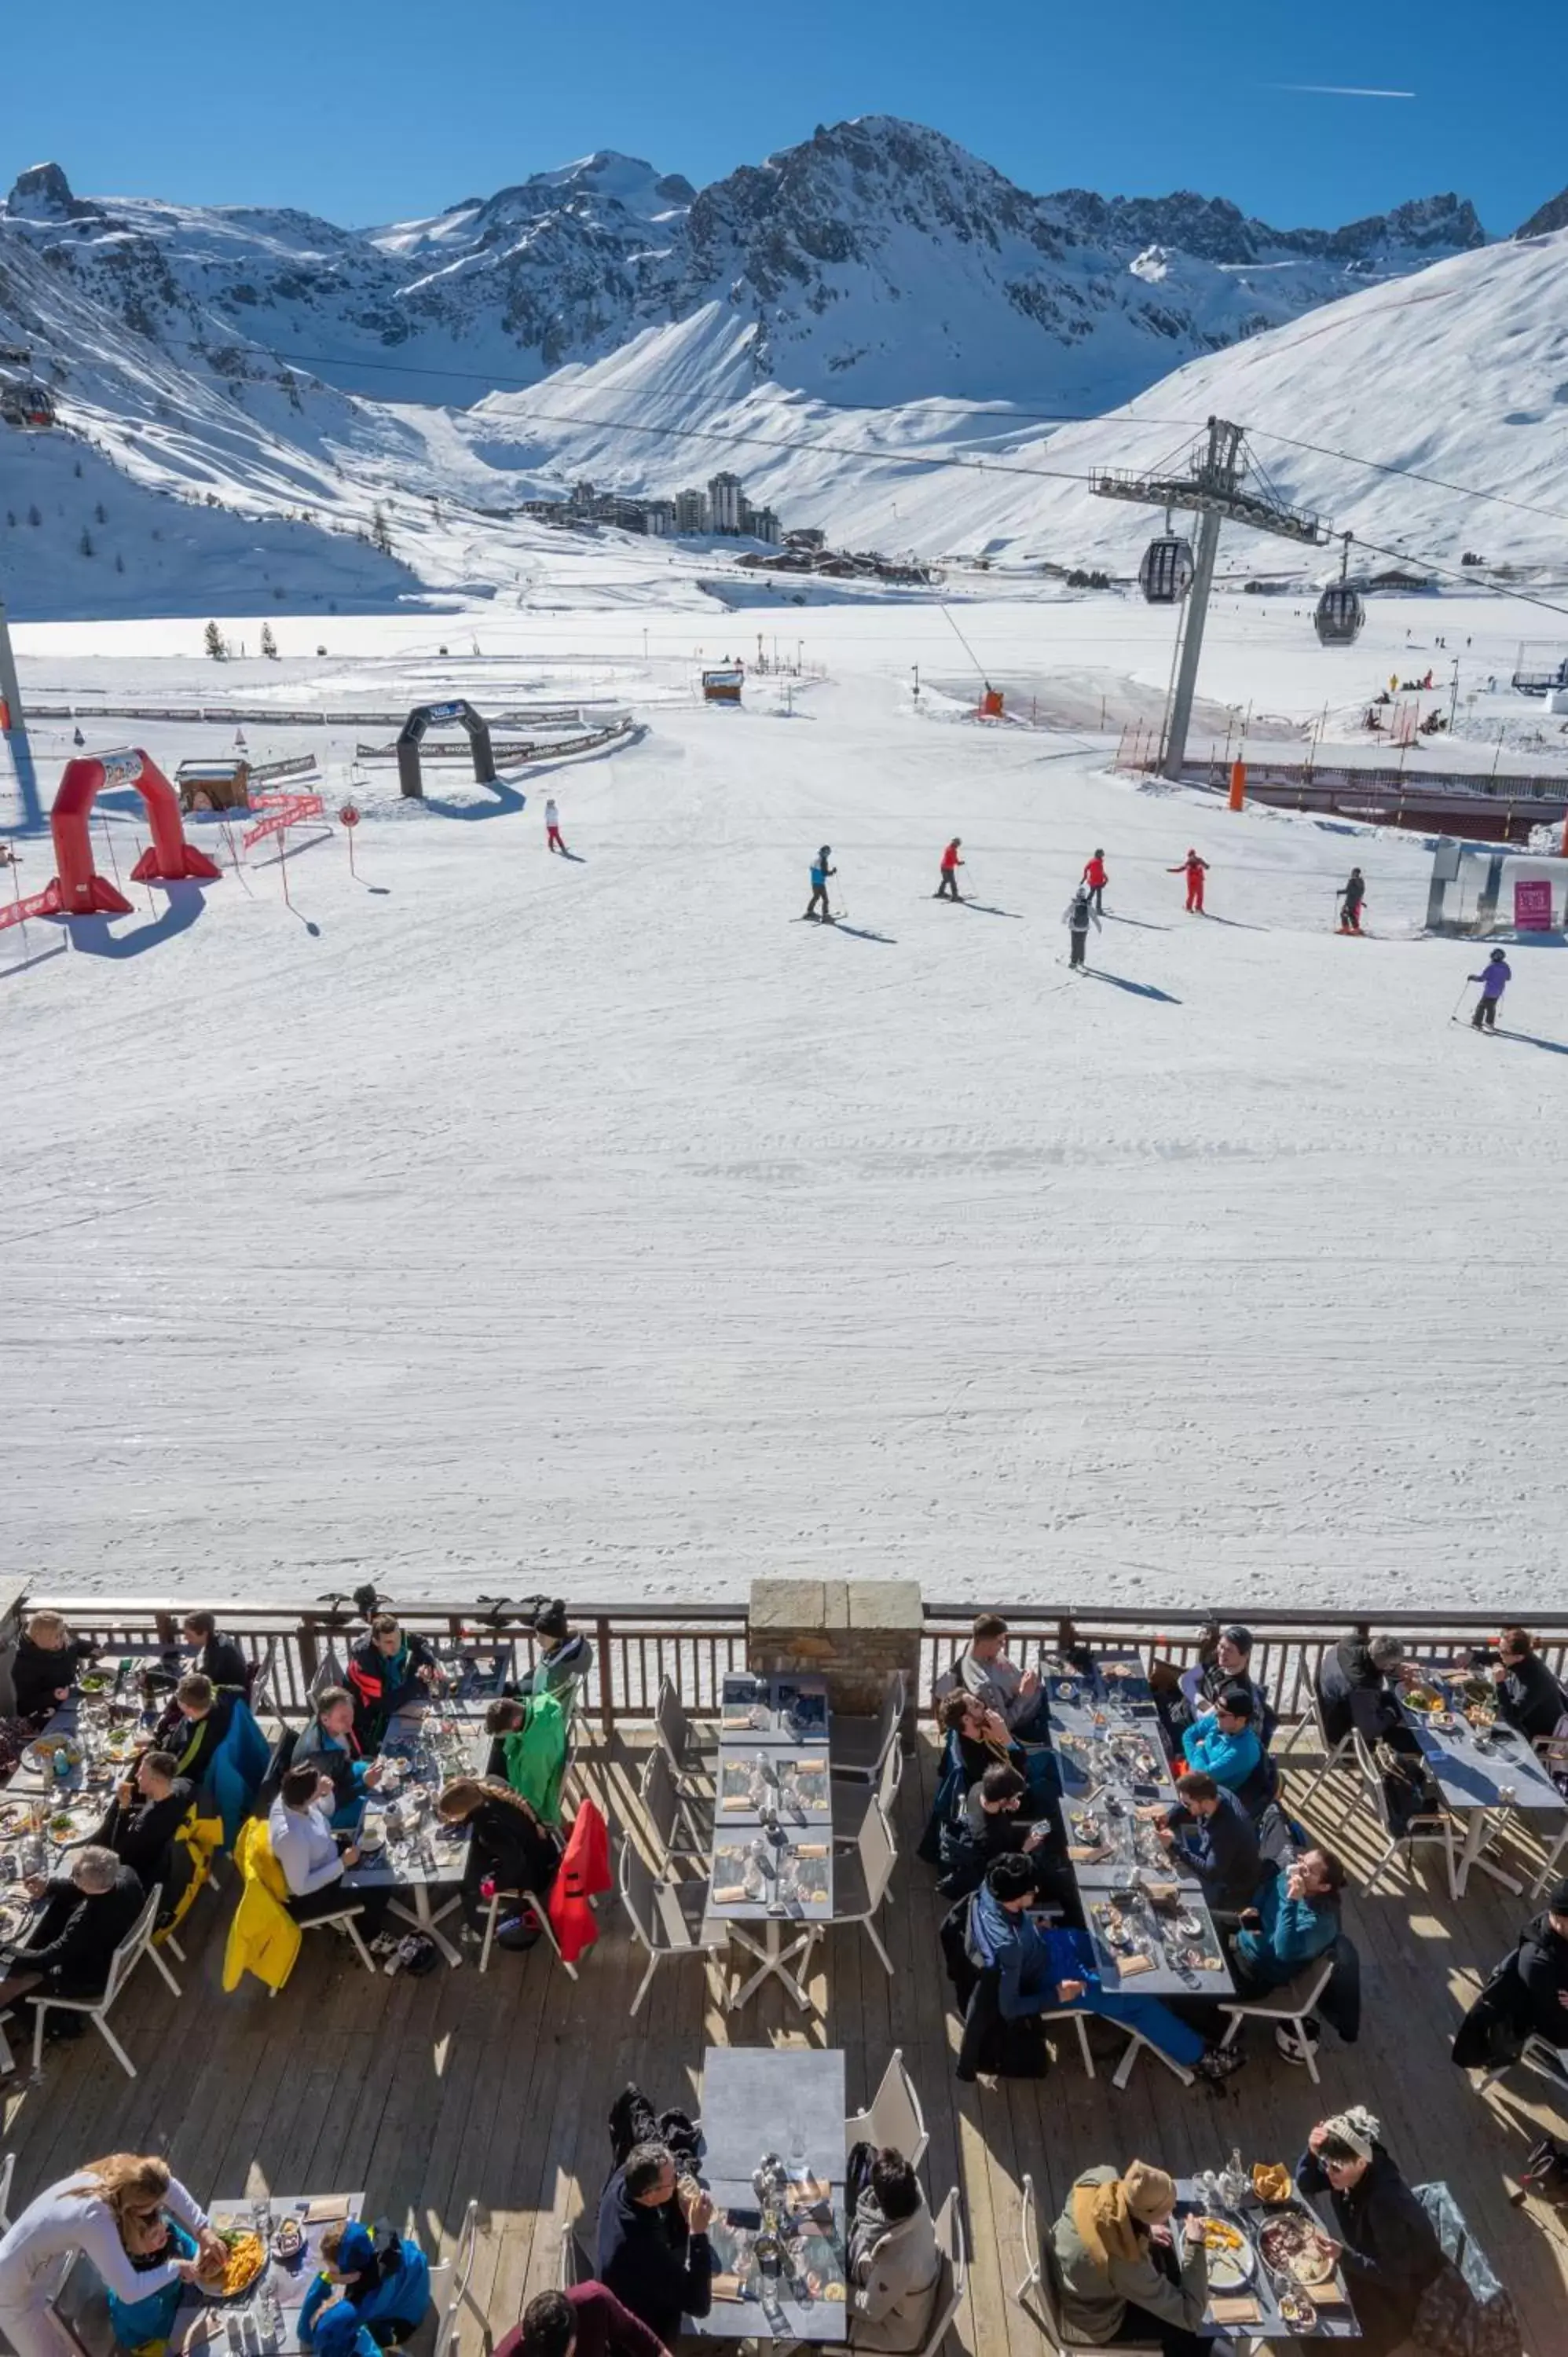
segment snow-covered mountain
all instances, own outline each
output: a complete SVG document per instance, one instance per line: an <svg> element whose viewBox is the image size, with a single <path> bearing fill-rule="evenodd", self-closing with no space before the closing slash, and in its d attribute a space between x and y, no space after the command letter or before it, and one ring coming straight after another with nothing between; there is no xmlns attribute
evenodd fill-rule
<svg viewBox="0 0 1568 2357"><path fill-rule="evenodd" d="M938 132L885 116L843 123L702 189L635 159L603 152L428 219L356 233L295 210L177 206L145 198L77 199L58 165L25 172L0 212L0 251L19 240L138 332L179 351L237 338L297 361L339 387L382 400L459 402L607 356L646 328L679 322L720 301L748 328L752 373L818 397L889 403L929 397L1032 399L1036 404L1100 408L1128 398L1184 361L1284 321L1355 286L1485 242L1474 209L1456 196L1432 197L1337 231L1272 229L1218 199L1108 199L1079 190L1033 196Z"/></svg>

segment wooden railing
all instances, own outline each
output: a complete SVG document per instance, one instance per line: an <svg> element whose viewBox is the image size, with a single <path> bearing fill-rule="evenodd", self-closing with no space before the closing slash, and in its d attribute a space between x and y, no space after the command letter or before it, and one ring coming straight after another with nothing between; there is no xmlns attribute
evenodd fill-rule
<svg viewBox="0 0 1568 2357"><path fill-rule="evenodd" d="M1319 1663L1352 1626L1401 1637L1414 1658L1444 1662L1496 1639L1498 1618L1485 1613L1381 1611L1370 1620L1251 1608L1210 1613L1103 1608L1081 1614L1057 1606L1008 1608L1010 1653L1024 1667L1076 1643L1101 1652L1127 1649L1184 1666L1197 1659L1207 1627L1243 1621L1255 1635L1251 1666L1284 1721L1305 1715ZM59 1609L77 1632L93 1637L104 1654L177 1643L183 1611L208 1609L249 1657L266 1666L260 1699L285 1717L307 1715L312 1689L324 1672L339 1669L366 1625L349 1607L326 1604L295 1609L253 1609L203 1598L119 1601L53 1593L28 1598L27 1609ZM669 1674L689 1712L701 1717L716 1710L725 1673L747 1665L747 1623L744 1606L679 1606L658 1614L591 1604L571 1608L572 1624L592 1639L592 1661L584 1700L604 1731L651 1718L660 1682ZM471 1654L487 1664L501 1652L508 1676L531 1668L539 1649L527 1628L501 1624L481 1604L400 1605L400 1621L433 1641L446 1660ZM933 1685L967 1642L972 1605L927 1604L920 1649L918 1707L929 1710ZM1538 1615L1530 1624L1542 1657L1560 1680L1568 1675L1568 1615Z"/></svg>

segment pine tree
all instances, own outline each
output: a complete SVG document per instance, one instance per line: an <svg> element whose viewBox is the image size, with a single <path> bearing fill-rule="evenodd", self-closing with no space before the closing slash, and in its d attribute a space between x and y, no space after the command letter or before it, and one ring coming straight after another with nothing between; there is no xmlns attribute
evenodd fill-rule
<svg viewBox="0 0 1568 2357"><path fill-rule="evenodd" d="M211 660L221 661L227 659L229 649L215 620L209 620L206 626L204 637L204 651Z"/></svg>
<svg viewBox="0 0 1568 2357"><path fill-rule="evenodd" d="M106 524L107 521L106 510L101 501L95 506L95 518L101 526Z"/></svg>
<svg viewBox="0 0 1568 2357"><path fill-rule="evenodd" d="M36 504L30 504L27 512L27 522L30 526L37 528L41 524L41 515Z"/></svg>
<svg viewBox="0 0 1568 2357"><path fill-rule="evenodd" d="M381 505L378 503L373 510L371 532L370 537L371 546L381 554L390 557L394 554L387 517Z"/></svg>
<svg viewBox="0 0 1568 2357"><path fill-rule="evenodd" d="M95 554L93 544L88 532L84 526L79 543L79 554L85 557L91 557Z"/></svg>
<svg viewBox="0 0 1568 2357"><path fill-rule="evenodd" d="M263 622L261 634L261 651L263 657L277 660L278 652L276 643L269 624Z"/></svg>
<svg viewBox="0 0 1568 2357"><path fill-rule="evenodd" d="M14 511L6 510L6 522L8 528L15 528L17 521L16 516Z"/></svg>
<svg viewBox="0 0 1568 2357"><path fill-rule="evenodd" d="M124 574L125 568L123 554L117 552L114 562L114 569L119 574Z"/></svg>

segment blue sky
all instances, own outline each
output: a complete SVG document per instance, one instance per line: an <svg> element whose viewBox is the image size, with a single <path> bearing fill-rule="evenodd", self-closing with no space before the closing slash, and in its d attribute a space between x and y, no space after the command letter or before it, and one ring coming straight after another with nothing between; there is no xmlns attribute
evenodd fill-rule
<svg viewBox="0 0 1568 2357"><path fill-rule="evenodd" d="M1115 0L1101 6L1038 0L806 0L756 9L735 0L596 0L592 6L482 0L435 7L407 0L261 0L242 9L97 0L44 7L11 0L0 67L0 188L27 163L54 157L80 191L154 194L199 202L287 202L351 225L424 214L600 146L618 147L703 182L850 114L889 112L933 124L1036 191L1079 184L1111 193L1161 193L1179 186L1228 196L1278 225L1337 223L1434 189L1468 193L1492 233L1506 232L1568 180L1561 84L1565 42L1563 0L1363 5L1285 5L1285 0ZM1332 96L1278 89L1287 83L1414 91L1413 99Z"/></svg>

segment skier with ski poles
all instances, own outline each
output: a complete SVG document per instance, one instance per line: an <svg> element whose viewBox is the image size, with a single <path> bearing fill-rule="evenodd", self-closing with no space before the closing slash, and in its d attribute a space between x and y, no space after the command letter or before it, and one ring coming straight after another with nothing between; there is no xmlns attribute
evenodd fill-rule
<svg viewBox="0 0 1568 2357"><path fill-rule="evenodd" d="M1098 847L1083 869L1081 882L1088 889L1092 898L1094 909L1097 915L1102 910L1102 895L1108 882L1108 874L1104 862L1104 851Z"/></svg>
<svg viewBox="0 0 1568 2357"><path fill-rule="evenodd" d="M1189 848L1183 861L1166 870L1171 874L1185 874L1187 884L1186 909L1187 913L1204 913L1204 878L1209 864L1200 857L1195 848Z"/></svg>
<svg viewBox="0 0 1568 2357"><path fill-rule="evenodd" d="M1340 932L1360 934L1360 914L1366 895L1365 879L1358 865L1353 869L1342 891L1338 929Z"/></svg>
<svg viewBox="0 0 1568 2357"><path fill-rule="evenodd" d="M1081 880L1064 915L1064 922L1069 926L1070 946L1069 967L1076 969L1085 966L1085 953L1090 925L1091 921L1097 931L1101 929L1100 917L1091 907L1091 888Z"/></svg>
<svg viewBox="0 0 1568 2357"><path fill-rule="evenodd" d="M811 867L811 891L808 908L804 914L805 920L831 923L834 921L829 904L828 879L838 873L831 864L831 846L821 847Z"/></svg>
<svg viewBox="0 0 1568 2357"><path fill-rule="evenodd" d="M1481 996L1477 1004L1472 1018L1472 1028L1495 1031L1497 1012L1506 988L1512 976L1503 949L1498 948L1493 951L1487 965L1480 974L1468 976L1468 981L1481 984Z"/></svg>
<svg viewBox="0 0 1568 2357"><path fill-rule="evenodd" d="M940 863L940 879L935 897L959 901L962 897L957 888L956 870L965 864L960 856L961 838L954 837L942 853Z"/></svg>
<svg viewBox="0 0 1568 2357"><path fill-rule="evenodd" d="M547 833L547 850L566 854L566 848L561 836L558 808L553 796L546 800L544 816Z"/></svg>

